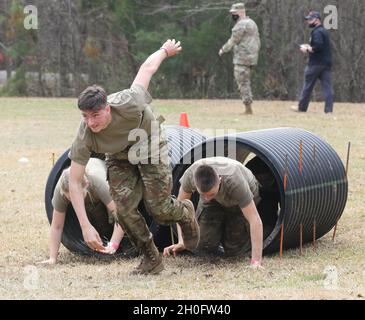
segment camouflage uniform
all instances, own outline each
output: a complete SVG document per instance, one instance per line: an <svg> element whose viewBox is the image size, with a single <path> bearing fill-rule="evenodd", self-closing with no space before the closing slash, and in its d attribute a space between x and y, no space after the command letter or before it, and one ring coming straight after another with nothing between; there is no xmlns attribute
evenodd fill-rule
<svg viewBox="0 0 365 320"><path fill-rule="evenodd" d="M100 234L109 238L111 236L113 217L109 213L106 207L112 200L109 191L109 186L106 180L106 174L107 170L104 161L96 158L91 158L87 165L86 170L88 182L87 193L85 199L85 209L89 220L99 233ZM61 181L59 180L56 185L52 199L52 204L55 210L66 213L70 200L63 195L61 191Z"/></svg>
<svg viewBox="0 0 365 320"><path fill-rule="evenodd" d="M234 75L237 86L241 95L242 100L245 105L251 105L253 101L253 98L251 86L251 67L249 66L239 65L235 65L234 68Z"/></svg>
<svg viewBox="0 0 365 320"><path fill-rule="evenodd" d="M204 253L213 254L217 253L219 245L222 244L225 256L228 257L246 254L251 251L250 232L250 227L241 210L238 206L232 207L224 207L215 200L208 202L204 202L200 201L196 213L198 218L200 229L200 241L196 251L200 254Z"/></svg>
<svg viewBox="0 0 365 320"><path fill-rule="evenodd" d="M117 206L117 211L118 221L137 248L142 248L144 244L152 239L152 235L149 230L143 217L138 211L138 205L143 198L147 210L159 224L168 225L173 223L181 219L183 212L183 208L180 202L171 197L172 183L172 179L171 170L165 162L161 161L157 164L142 164L132 165L128 159L128 149L117 154L108 156L106 161L108 169L108 178L111 194ZM165 152L167 144L166 140L161 137L160 147L161 153Z"/></svg>
<svg viewBox="0 0 365 320"><path fill-rule="evenodd" d="M199 239L199 228L194 215L194 205L189 201L179 201L171 196L172 184L172 175L168 163L167 143L162 132L159 124L162 120L156 118L151 106L152 98L145 88L137 84L128 89L109 95L108 102L111 108L111 123L102 131L94 133L90 130L84 120L82 120L76 137L71 147L69 156L71 160L81 165L85 166L93 152L106 154L106 162L108 169L108 180L112 197L117 207L117 219L130 239L143 254L142 262L133 273L157 273L163 270L162 260L155 245L145 220L138 211L138 204L143 199L147 210L159 224L169 224L178 221L182 229L184 239L188 244L186 248L195 249ZM151 143L158 138L159 143ZM157 124L157 130L151 130ZM132 139L136 134L136 140Z"/></svg>
<svg viewBox="0 0 365 320"><path fill-rule="evenodd" d="M239 20L238 21L233 28L231 37L222 48L223 53L227 53L233 49L234 76L244 104L246 105L246 112L251 110L251 106L253 99L251 88L251 73L253 66L257 65L258 61L259 51L261 46L258 28L255 22L248 17L246 17ZM241 3L233 5L230 12L233 13L238 10L243 10L245 6Z"/></svg>
<svg viewBox="0 0 365 320"><path fill-rule="evenodd" d="M180 180L181 187L186 193L191 194L197 191L196 183L194 177L194 173L200 165L208 165L214 168L220 176L221 180L219 190L214 199L210 201L200 198L196 213L200 228L200 241L196 251L200 254L216 254L221 243L223 247L225 256L235 256L248 253L251 249L250 234L250 226L243 214L242 209L247 207L253 200L256 206L260 203L259 188L259 183L251 171L247 169L244 165L235 160L221 157L200 159L187 169Z"/></svg>

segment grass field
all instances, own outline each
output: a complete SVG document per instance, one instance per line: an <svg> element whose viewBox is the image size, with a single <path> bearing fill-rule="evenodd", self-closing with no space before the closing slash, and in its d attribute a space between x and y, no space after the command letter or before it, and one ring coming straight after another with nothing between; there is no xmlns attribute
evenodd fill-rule
<svg viewBox="0 0 365 320"><path fill-rule="evenodd" d="M248 260L227 261L220 259L197 258L184 256L165 260L166 270L158 276L132 277L127 275L140 259L103 261L75 256L62 246L57 266L51 267L38 267L35 263L48 257L48 241L49 227L44 207L44 191L47 178L52 166L52 153L57 159L70 145L81 118L74 99L0 98L0 236L1 242L0 265L0 299L365 299L365 293L365 128L365 105L355 104L336 104L334 116L323 115L323 103L312 103L308 114L299 114L289 111L292 102L256 102L254 106L255 115L251 117L241 116L242 106L238 100L155 100L154 106L158 112L165 116L167 124L178 124L180 112L188 112L191 127L202 129L235 129L239 131L246 131L287 126L304 128L322 137L331 144L345 163L348 141L352 142L349 176L349 196L347 206L338 227L336 241L332 243L332 232L319 240L316 252L310 245L305 247L303 256L296 250L286 251L282 260L276 255L264 257L264 270L254 271L248 267ZM328 286L328 267L332 268L338 277ZM17 161L22 157L28 158L30 163L22 164Z"/></svg>

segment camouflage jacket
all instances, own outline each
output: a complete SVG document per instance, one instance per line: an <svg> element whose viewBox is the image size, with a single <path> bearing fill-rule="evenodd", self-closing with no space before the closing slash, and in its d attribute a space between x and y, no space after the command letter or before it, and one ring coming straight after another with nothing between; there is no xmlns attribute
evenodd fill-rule
<svg viewBox="0 0 365 320"><path fill-rule="evenodd" d="M258 61L259 52L261 45L259 32L256 23L250 18L246 17L238 21L233 28L231 38L227 42L222 48L224 53L231 51L233 48L233 64L249 66L257 65Z"/></svg>

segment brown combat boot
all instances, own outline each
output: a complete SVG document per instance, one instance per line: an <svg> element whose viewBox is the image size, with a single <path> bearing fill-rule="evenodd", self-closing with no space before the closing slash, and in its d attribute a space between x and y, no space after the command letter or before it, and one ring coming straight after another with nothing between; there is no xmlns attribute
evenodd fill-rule
<svg viewBox="0 0 365 320"><path fill-rule="evenodd" d="M246 108L245 115L252 115L253 113L252 108L252 104L250 103L246 103L245 106Z"/></svg>
<svg viewBox="0 0 365 320"><path fill-rule="evenodd" d="M157 274L161 272L164 268L162 257L160 254L153 241L151 239L145 246L142 250L143 256L143 257L140 263L130 274L133 275L138 275Z"/></svg>
<svg viewBox="0 0 365 320"><path fill-rule="evenodd" d="M186 199L181 201L184 207L183 211L183 215L182 219L178 222L181 228L185 247L186 249L192 251L196 249L198 245L200 237L200 231L198 223L195 216L195 209L193 204L190 200Z"/></svg>

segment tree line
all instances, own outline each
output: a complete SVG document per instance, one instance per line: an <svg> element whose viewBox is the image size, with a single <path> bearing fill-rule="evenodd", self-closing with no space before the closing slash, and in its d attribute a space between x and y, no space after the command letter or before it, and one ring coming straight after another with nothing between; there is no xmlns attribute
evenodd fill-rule
<svg viewBox="0 0 365 320"><path fill-rule="evenodd" d="M165 98L239 98L233 76L232 56L228 54L219 59L218 51L229 38L233 24L228 11L233 1L182 0L178 1L158 0L147 1L135 0L0 0L0 70L6 70L9 81L1 90L1 95L76 96L89 84L96 83L105 87L108 92L118 91L130 85L141 63L168 38L175 38L182 41L183 53L165 63L153 79L150 89L154 97ZM310 9L322 12L329 3L322 0L253 0L245 2L248 14L259 26L262 45L259 62L253 73L253 90L256 99L297 100L303 84L303 71L307 61L305 56L299 52L297 44L309 42L310 30L303 19ZM365 47L363 43L365 32L363 18L365 14L365 2L358 0L333 0L330 4L336 6L338 13L338 29L330 30L334 60L334 89L336 101L361 102L365 101ZM24 7L30 3L37 8L38 29L24 29ZM315 92L315 99L322 98L318 88Z"/></svg>

